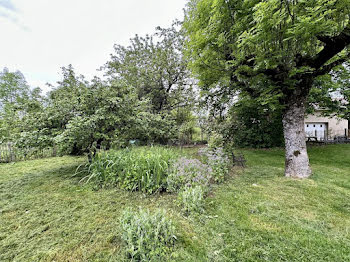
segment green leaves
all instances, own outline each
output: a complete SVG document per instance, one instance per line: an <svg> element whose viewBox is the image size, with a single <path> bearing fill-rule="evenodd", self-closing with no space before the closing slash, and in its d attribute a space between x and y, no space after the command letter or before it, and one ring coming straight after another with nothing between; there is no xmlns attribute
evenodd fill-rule
<svg viewBox="0 0 350 262"><path fill-rule="evenodd" d="M190 62L189 66L199 81L202 93L212 110L213 117L217 119L218 127L227 139L241 146L274 146L282 144L282 132L281 119L285 108L296 103L302 109L317 76L327 74L338 65L349 59L350 49L350 37L347 29L350 21L350 0L302 0L298 1L278 0L191 0L187 7L184 25L188 37L186 42L187 52ZM312 99L321 99L321 95L314 95ZM328 87L314 86L325 91ZM231 106L231 114L226 113Z"/></svg>
<svg viewBox="0 0 350 262"><path fill-rule="evenodd" d="M172 221L166 217L166 214L164 210L157 210L151 213L149 210L140 209L138 212L131 209L126 209L123 213L120 221L123 241L126 246L126 258L131 261L164 261L172 250L176 242L175 227Z"/></svg>
<svg viewBox="0 0 350 262"><path fill-rule="evenodd" d="M183 213L186 215L200 214L200 213L204 212L204 206L205 202L204 201L205 193L202 187L197 185L198 186L191 187L187 187L183 188L180 192L178 196L178 201Z"/></svg>
<svg viewBox="0 0 350 262"><path fill-rule="evenodd" d="M127 47L116 45L110 61L106 63L105 67L108 76L117 81L121 81L127 85L132 86L140 99L148 100L151 106L152 113L158 113L171 110L179 103L185 104L189 103L184 98L185 94L190 96L192 90L189 79L189 73L187 69L187 62L183 54L183 47L184 39L183 32L181 31L179 22L175 22L172 27L166 29L158 27L156 33L142 37L137 35L130 40L131 44Z"/></svg>
<svg viewBox="0 0 350 262"><path fill-rule="evenodd" d="M44 99L40 96L41 90L37 88L31 90L27 84L23 75L20 71L12 72L5 68L0 74L0 142L12 141L16 141L21 130L26 129L23 125L26 120L31 118L33 114L37 114L42 108Z"/></svg>
<svg viewBox="0 0 350 262"><path fill-rule="evenodd" d="M152 147L150 148L138 148L126 149L115 151L111 151L99 153L93 158L92 162L87 164L88 170L88 175L82 179L82 181L91 182L98 188L103 187L111 187L116 186L131 191L140 191L148 194L152 194L166 189L166 182L169 170L169 165L171 161L177 158L177 152L168 148L156 147Z"/></svg>
<svg viewBox="0 0 350 262"><path fill-rule="evenodd" d="M210 65L220 66L219 60L231 60L240 63L248 56L254 57L254 70L276 68L280 63L294 68L295 54L302 54L308 56L313 56L322 49L323 44L317 40L317 35L326 35L333 36L339 33L349 21L349 0L339 1L313 0L307 1L282 1L278 0L260 1L226 1L203 0L199 1L193 1L188 6L185 27L189 38L187 43L188 55L192 58L191 67L201 80L203 85L207 83L206 76L211 71ZM200 61L206 60L207 66L202 66ZM218 69L216 73L224 77L225 73L220 73Z"/></svg>

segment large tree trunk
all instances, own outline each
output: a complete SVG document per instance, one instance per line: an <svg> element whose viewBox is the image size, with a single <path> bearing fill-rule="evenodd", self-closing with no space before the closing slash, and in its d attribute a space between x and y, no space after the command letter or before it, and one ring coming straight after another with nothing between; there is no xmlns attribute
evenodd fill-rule
<svg viewBox="0 0 350 262"><path fill-rule="evenodd" d="M284 112L283 117L283 124L285 143L285 176L289 177L298 178L308 178L311 174L311 168L310 168L306 145L306 139L304 127L305 101L306 99L301 98L300 100L288 103L287 107Z"/></svg>

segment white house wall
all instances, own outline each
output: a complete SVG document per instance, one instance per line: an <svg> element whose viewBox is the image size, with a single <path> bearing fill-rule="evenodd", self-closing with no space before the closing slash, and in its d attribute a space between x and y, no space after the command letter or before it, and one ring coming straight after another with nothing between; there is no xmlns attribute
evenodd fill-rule
<svg viewBox="0 0 350 262"><path fill-rule="evenodd" d="M313 115L307 115L305 118L305 124L310 123L327 123L328 127L328 138L332 138L336 136L344 136L345 134L345 130L346 130L348 135L348 120L346 120L334 117L328 117L320 116L322 115L318 112L317 112Z"/></svg>

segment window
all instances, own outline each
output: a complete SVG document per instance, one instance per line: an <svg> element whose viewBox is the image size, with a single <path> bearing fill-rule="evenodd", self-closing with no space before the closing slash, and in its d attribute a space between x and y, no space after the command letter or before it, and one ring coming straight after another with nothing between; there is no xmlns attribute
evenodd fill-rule
<svg viewBox="0 0 350 262"><path fill-rule="evenodd" d="M307 126L308 127L309 127L308 123Z"/></svg>
<svg viewBox="0 0 350 262"><path fill-rule="evenodd" d="M315 125L312 126L315 127Z"/></svg>
<svg viewBox="0 0 350 262"><path fill-rule="evenodd" d="M321 127L323 127L322 123L320 126Z"/></svg>

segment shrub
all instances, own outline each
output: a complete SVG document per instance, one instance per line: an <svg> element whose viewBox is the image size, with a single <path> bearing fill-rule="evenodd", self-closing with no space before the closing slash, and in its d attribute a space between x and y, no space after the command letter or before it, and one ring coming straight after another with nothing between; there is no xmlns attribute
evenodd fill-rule
<svg viewBox="0 0 350 262"><path fill-rule="evenodd" d="M171 149L162 147L143 147L139 148L125 149L114 151L103 152L96 155L88 166L88 175L82 179L84 181L93 183L98 187L117 186L124 189L134 191L140 191L151 194L157 191L161 191L166 188L166 184L170 162L177 157L177 152Z"/></svg>
<svg viewBox="0 0 350 262"><path fill-rule="evenodd" d="M282 120L282 109L278 102L278 96L275 96L271 103L262 103L246 94L241 93L238 101L231 107L226 115L225 120L216 126L217 131L223 136L224 145L232 144L230 146L241 147L266 148L283 146L284 142Z"/></svg>
<svg viewBox="0 0 350 262"><path fill-rule="evenodd" d="M193 187L186 187L179 193L178 200L183 212L185 215L189 215L195 213L202 213L204 210L204 196L205 194L203 188L200 186L197 186Z"/></svg>
<svg viewBox="0 0 350 262"><path fill-rule="evenodd" d="M204 161L211 167L212 171L212 177L215 183L223 183L225 179L229 172L231 162L230 161L230 160L222 148L203 148L199 150L199 154L203 157Z"/></svg>
<svg viewBox="0 0 350 262"><path fill-rule="evenodd" d="M206 187L210 184L212 169L207 165L196 159L190 159L182 157L172 164L171 169L169 175L167 179L167 190L170 192L177 192L185 186L189 187L199 185Z"/></svg>
<svg viewBox="0 0 350 262"><path fill-rule="evenodd" d="M135 212L130 209L128 209L123 212L121 219L122 239L126 246L126 254L127 258L133 261L162 261L172 250L176 240L175 231L175 227L172 222L172 221L166 218L164 209L163 211L157 210L153 215L147 210L139 210L139 212Z"/></svg>
<svg viewBox="0 0 350 262"><path fill-rule="evenodd" d="M223 143L223 139L222 135L216 132L212 132L212 134L211 134L208 142L208 146L211 148L215 148L222 147L224 142Z"/></svg>

